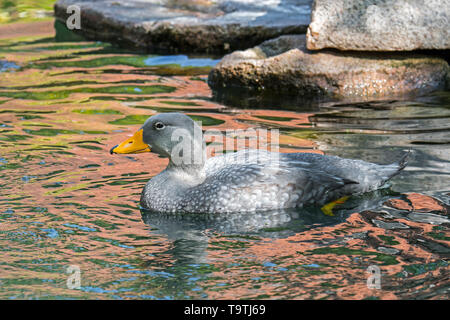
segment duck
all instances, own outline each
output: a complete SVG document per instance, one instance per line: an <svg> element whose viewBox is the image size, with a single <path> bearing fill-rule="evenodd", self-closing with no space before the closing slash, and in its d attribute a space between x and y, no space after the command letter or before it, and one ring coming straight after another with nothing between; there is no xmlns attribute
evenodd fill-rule
<svg viewBox="0 0 450 320"><path fill-rule="evenodd" d="M136 154L152 152L169 160L167 167L148 181L142 191L139 205L146 210L163 213L199 213L218 214L223 213L265 211L312 206L327 206L354 194L360 194L378 189L404 169L408 162L409 152L405 153L397 162L385 165L315 153L281 153L258 149L246 149L207 158L205 139L201 127L188 116L182 113L171 112L157 114L148 118L140 129L129 138L110 149L110 154Z"/></svg>

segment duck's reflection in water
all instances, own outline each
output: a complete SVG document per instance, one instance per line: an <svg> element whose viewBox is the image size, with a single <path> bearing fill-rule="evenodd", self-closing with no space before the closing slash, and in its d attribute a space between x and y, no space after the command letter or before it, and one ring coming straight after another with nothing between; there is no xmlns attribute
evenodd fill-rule
<svg viewBox="0 0 450 320"><path fill-rule="evenodd" d="M256 212L239 212L220 214L177 214L171 213L165 214L141 210L143 222L152 227L151 232L162 235L173 241L173 245L170 251L177 259L192 263L206 262L207 248L210 240L217 237L223 237L224 242L229 236L256 237L254 239L277 239L284 238L322 226L331 226L344 222L351 213L379 209L385 201L396 195L392 190L387 188L352 197L335 209L332 216L323 214L321 208L315 207L296 209L286 209L274 211Z"/></svg>

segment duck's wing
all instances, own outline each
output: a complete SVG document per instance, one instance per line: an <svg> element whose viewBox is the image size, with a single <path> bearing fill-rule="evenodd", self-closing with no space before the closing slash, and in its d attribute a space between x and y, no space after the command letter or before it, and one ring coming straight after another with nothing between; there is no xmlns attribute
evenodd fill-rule
<svg viewBox="0 0 450 320"><path fill-rule="evenodd" d="M338 170L334 171L330 165L323 166L322 162L327 156L316 154L308 154L304 153L294 154L286 154L270 152L263 150L248 149L233 153L229 153L224 155L208 159L205 167L206 171L207 179L213 181L221 181L226 184L235 185L246 187L249 184L255 183L274 184L298 183L303 185L308 181L316 187L328 190L334 190L346 185L353 185L359 183L351 178L340 175ZM336 159L328 159L330 164ZM342 159L337 157L327 157L331 158Z"/></svg>
<svg viewBox="0 0 450 320"><path fill-rule="evenodd" d="M314 189L334 190L349 184L355 184L358 182L335 175L330 174L326 172L314 169L310 164L297 161L282 161L278 163L266 163L260 164L256 163L250 164L231 164L224 167L211 176L206 179L209 180L220 181L224 184L232 186L245 187L256 183L282 186L288 184L295 184L300 188L309 185Z"/></svg>
<svg viewBox="0 0 450 320"><path fill-rule="evenodd" d="M202 194L206 193L218 195L217 199L224 199L229 202L235 202L236 206L230 205L237 210L242 210L243 203L248 203L249 209L253 205L263 209L269 206L280 206L287 207L314 204L321 205L337 199L346 195L374 190L379 187L405 167L408 155L403 156L398 162L388 165L380 165L359 160L346 159L334 156L328 156L310 153L302 153L276 154L261 150L244 150L238 152L208 159L205 168L207 177L204 183L194 188Z"/></svg>
<svg viewBox="0 0 450 320"><path fill-rule="evenodd" d="M299 167L311 167L311 165L308 161L304 161L300 158L292 157L285 157L286 154L264 151L266 150L252 149L247 149L236 152L228 153L210 158L207 161L204 168L207 175L211 175L227 167L234 165L238 167L248 165L256 164L266 166L269 168L270 166L279 162L284 164L284 166Z"/></svg>
<svg viewBox="0 0 450 320"><path fill-rule="evenodd" d="M356 193L360 193L374 190L380 187L387 181L402 171L406 167L411 152L407 152L396 162L387 165L383 165L367 162L362 160L348 159L342 158L335 156L331 156L309 153L289 153L281 155L282 161L293 163L297 161L301 162L303 166L307 166L311 169L321 171L357 182L358 183L347 187L346 190L347 194Z"/></svg>
<svg viewBox="0 0 450 320"><path fill-rule="evenodd" d="M231 163L218 168L207 176L204 182L194 187L186 193L184 204L186 210L191 211L205 210L214 212L227 211L239 211L262 210L301 206L311 204L323 204L341 196L340 190L347 185L355 182L320 171L292 165L290 162L280 161L282 162L256 163ZM196 201L189 200L196 199Z"/></svg>

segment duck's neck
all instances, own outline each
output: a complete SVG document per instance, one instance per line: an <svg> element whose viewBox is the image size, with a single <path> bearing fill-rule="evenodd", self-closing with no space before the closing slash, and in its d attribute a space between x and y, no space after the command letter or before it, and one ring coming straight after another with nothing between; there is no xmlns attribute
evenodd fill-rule
<svg viewBox="0 0 450 320"><path fill-rule="evenodd" d="M177 180L181 180L180 182L190 185L196 185L202 183L206 177L206 176L203 164L199 165L191 164L175 164L170 160L166 169L167 173L177 178Z"/></svg>
<svg viewBox="0 0 450 320"><path fill-rule="evenodd" d="M186 155L183 157L170 157L168 166L167 167L167 171L174 174L180 178L189 181L201 183L205 180L205 172L204 167L206 160L206 144L198 145L198 149L194 149L190 156Z"/></svg>

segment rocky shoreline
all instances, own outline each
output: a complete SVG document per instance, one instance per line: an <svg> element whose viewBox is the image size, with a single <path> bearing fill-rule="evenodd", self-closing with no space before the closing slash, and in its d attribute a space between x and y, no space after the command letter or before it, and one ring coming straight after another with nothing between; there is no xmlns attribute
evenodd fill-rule
<svg viewBox="0 0 450 320"><path fill-rule="evenodd" d="M311 51L306 48L306 40L304 35L288 35L264 42L260 45L244 51L237 51L224 57L214 69L209 73L208 84L215 90L224 90L236 88L244 88L255 93L263 91L270 91L289 94L296 94L306 97L352 98L371 99L377 98L396 97L413 94L423 94L439 89L445 89L450 71L449 65L441 58L413 53L396 52L392 53L360 52L345 52L334 50Z"/></svg>
<svg viewBox="0 0 450 320"><path fill-rule="evenodd" d="M314 0L253 1L249 0L220 1L214 0L164 0L128 1L124 4L111 0L60 0L55 5L55 16L62 23L68 16L66 10L69 5L75 4L81 7L81 29L76 32L90 39L115 42L152 52L217 53L229 53L209 72L208 83L216 97L238 94L245 96L258 96L283 94L304 99L341 99L364 100L389 98L428 93L435 90L445 90L450 88L450 68L447 61L440 56L450 49L450 0L437 0L425 3L417 0L399 0L394 3L388 0ZM420 53L416 50L429 50Z"/></svg>
<svg viewBox="0 0 450 320"><path fill-rule="evenodd" d="M394 1L384 0L315 0L312 10L310 23L307 34L307 47L311 50L317 50L325 48L335 48L341 50L374 51L404 51L434 49L450 49L450 1L446 0L423 1L419 0L398 0Z"/></svg>
<svg viewBox="0 0 450 320"><path fill-rule="evenodd" d="M112 0L60 0L54 5L55 18L64 23L70 15L67 11L68 6L75 5L80 7L81 30L73 30L89 39L105 41L117 43L122 45L152 52L221 54L251 47L269 39L285 34L304 34L310 22L310 13L312 0L285 0L280 4L275 4L270 0L251 1L247 0L222 1L212 0L131 0L124 2Z"/></svg>

